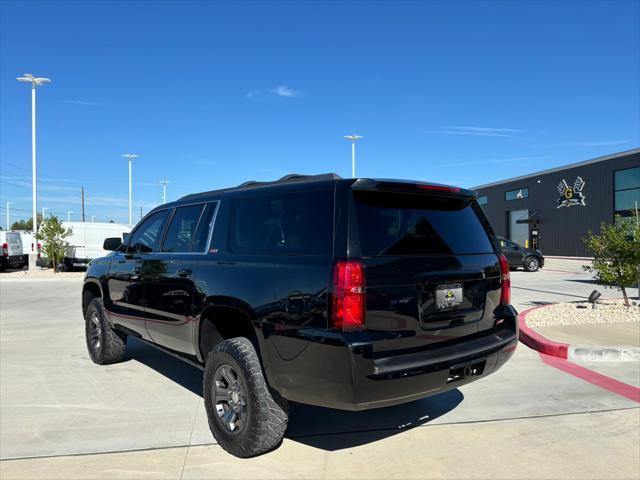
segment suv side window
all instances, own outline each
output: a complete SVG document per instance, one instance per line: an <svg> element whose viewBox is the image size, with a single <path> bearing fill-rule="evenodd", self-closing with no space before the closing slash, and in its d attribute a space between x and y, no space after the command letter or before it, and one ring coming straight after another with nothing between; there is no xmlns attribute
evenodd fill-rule
<svg viewBox="0 0 640 480"><path fill-rule="evenodd" d="M333 234L333 192L327 190L249 198L234 199L232 206L232 219L230 231L230 248L232 252L256 254L289 254L328 255L332 254Z"/></svg>
<svg viewBox="0 0 640 480"><path fill-rule="evenodd" d="M212 226L213 218L214 213L217 207L217 202L206 204L204 211L201 217L195 232L193 242L191 248L191 252L203 252L207 246L210 230Z"/></svg>
<svg viewBox="0 0 640 480"><path fill-rule="evenodd" d="M194 239L196 228L200 219L203 209L203 204L177 207L168 228L162 248L162 252L189 252Z"/></svg>
<svg viewBox="0 0 640 480"><path fill-rule="evenodd" d="M148 218L136 229L131 238L127 252L130 253L147 253L159 250L158 249L161 235L168 216L168 210L163 210L152 215Z"/></svg>

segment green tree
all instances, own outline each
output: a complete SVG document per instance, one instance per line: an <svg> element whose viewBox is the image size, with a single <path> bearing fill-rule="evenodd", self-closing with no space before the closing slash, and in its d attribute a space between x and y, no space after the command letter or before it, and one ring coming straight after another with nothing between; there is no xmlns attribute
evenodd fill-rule
<svg viewBox="0 0 640 480"><path fill-rule="evenodd" d="M33 217L31 217L26 220L22 219L15 222L11 225L11 230L32 231L33 229ZM37 212L36 218L39 226L42 223L43 219L41 214Z"/></svg>
<svg viewBox="0 0 640 480"><path fill-rule="evenodd" d="M55 216L49 216L40 226L36 236L37 239L42 242L42 247L46 255L51 261L55 272L57 272L57 264L64 258L67 246L66 238L71 234L71 229L65 229L61 224L60 220Z"/></svg>
<svg viewBox="0 0 640 480"><path fill-rule="evenodd" d="M585 270L594 274L597 284L621 289L625 305L630 306L626 290L627 287L638 281L640 273L640 226L637 218L627 222L620 221L610 225L602 223L600 234L595 236L590 230L585 241L587 248L593 252L594 258L591 266L583 266Z"/></svg>

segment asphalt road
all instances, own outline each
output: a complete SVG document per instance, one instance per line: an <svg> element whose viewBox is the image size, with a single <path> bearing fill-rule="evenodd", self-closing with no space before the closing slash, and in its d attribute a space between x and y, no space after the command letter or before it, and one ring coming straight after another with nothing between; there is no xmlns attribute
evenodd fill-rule
<svg viewBox="0 0 640 480"><path fill-rule="evenodd" d="M126 362L104 367L91 364L85 349L78 280L0 280L0 477L7 478L424 478L636 478L640 477L640 404L543 363L539 355L521 344L512 360L495 375L450 392L402 406L355 413L298 405L292 406L289 428L283 445L275 452L250 460L235 459L216 445L209 431L202 403L202 372L136 341L130 343ZM539 304L588 296L594 285L574 264L555 261L540 273L512 272L514 305L520 310ZM614 371L617 379L636 386L640 383L640 364L626 363L599 365L600 371Z"/></svg>

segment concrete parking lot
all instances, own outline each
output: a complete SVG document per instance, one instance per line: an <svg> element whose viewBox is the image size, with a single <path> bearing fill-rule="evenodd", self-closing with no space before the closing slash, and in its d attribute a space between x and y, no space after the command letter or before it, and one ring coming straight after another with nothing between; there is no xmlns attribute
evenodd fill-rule
<svg viewBox="0 0 640 480"><path fill-rule="evenodd" d="M126 362L105 367L92 364L86 352L80 302L81 277L50 280L0 279L0 478L471 478L638 478L640 474L640 408L637 402L542 362L540 355L521 344L512 361L494 375L451 392L401 406L354 413L293 404L287 434L282 446L274 452L251 460L235 459L216 445L209 431L202 402L202 372L138 342L130 341ZM582 299L595 287L576 261L553 260L539 273L512 272L513 302L519 311L545 303ZM632 386L640 386L640 366L637 362L601 363L584 366ZM606 291L604 296L620 296L616 291Z"/></svg>

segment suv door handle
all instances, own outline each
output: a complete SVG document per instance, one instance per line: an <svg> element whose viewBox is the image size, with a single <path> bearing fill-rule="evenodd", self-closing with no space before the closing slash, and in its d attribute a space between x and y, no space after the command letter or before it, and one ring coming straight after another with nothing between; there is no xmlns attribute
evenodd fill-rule
<svg viewBox="0 0 640 480"><path fill-rule="evenodd" d="M192 270L190 269L180 269L182 270L178 270L177 273L179 276L184 277L192 275Z"/></svg>

